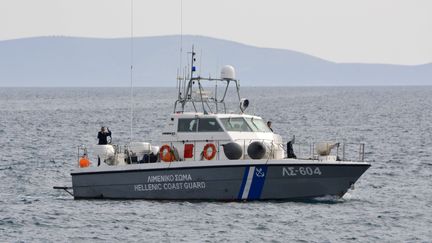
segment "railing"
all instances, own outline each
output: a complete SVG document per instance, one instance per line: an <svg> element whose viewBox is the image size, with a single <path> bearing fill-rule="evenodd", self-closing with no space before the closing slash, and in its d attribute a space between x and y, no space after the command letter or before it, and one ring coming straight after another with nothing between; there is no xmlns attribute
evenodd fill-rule
<svg viewBox="0 0 432 243"><path fill-rule="evenodd" d="M365 158L365 143L334 143L335 147L331 150L329 156L333 156L339 161L359 161L363 162ZM293 145L294 153L298 159L319 160L320 156L316 150L316 146L321 143L295 143Z"/></svg>
<svg viewBox="0 0 432 243"><path fill-rule="evenodd" d="M80 158L85 154L87 154L87 147L84 145L79 145L77 148L77 167L80 167Z"/></svg>
<svg viewBox="0 0 432 243"><path fill-rule="evenodd" d="M293 146L294 153L297 159L312 160L321 160L331 158L333 158L338 161L364 161L365 149L364 151L365 143L334 143L334 148L330 150L329 154L325 156L321 156L317 153L316 148L319 143L295 143ZM220 160L221 158L221 152L223 153L222 145L226 144L230 142L235 142L242 146L243 146L243 153L241 159L243 160L250 159L247 153L247 147L253 142L258 141L267 144L267 149L270 144L269 156L264 159L271 159L276 158L276 152L283 150L285 155L281 157L286 158L287 152L286 144L284 144L280 141L276 141L269 139L241 139L229 140L226 139L222 140L192 140L178 141L184 144L193 144L193 158L188 158L192 160L204 160L201 145L209 143L214 143L217 149L215 159ZM132 156L128 151L128 146L113 145L116 154L124 153L125 163L131 164L138 163L143 158L138 158L138 161L134 161ZM80 145L77 152L77 163L79 168L79 162L83 155L83 154L87 154L87 147ZM180 149L172 142L161 144L169 144L171 148ZM185 160L184 158L179 158L179 162ZM197 143L199 147L197 149Z"/></svg>
<svg viewBox="0 0 432 243"><path fill-rule="evenodd" d="M83 158L84 155L87 155L91 162L95 160L98 161L97 163L99 163L100 162L97 160L101 159L95 154L92 154L95 156L91 157L89 156L88 152L88 148L84 145L81 145L77 146L77 167L80 167L80 159ZM111 144L109 144L113 146L114 150L114 154L116 154L125 153L123 149L127 149L127 145L121 146L122 145ZM103 162L104 161L100 161L102 164ZM131 159L129 156L129 160ZM95 146L97 146L96 144Z"/></svg>

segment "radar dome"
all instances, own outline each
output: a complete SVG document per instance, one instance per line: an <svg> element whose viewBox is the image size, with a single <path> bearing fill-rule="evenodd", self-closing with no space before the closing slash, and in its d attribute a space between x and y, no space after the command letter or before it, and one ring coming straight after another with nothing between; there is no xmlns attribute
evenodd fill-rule
<svg viewBox="0 0 432 243"><path fill-rule="evenodd" d="M233 66L229 65L226 65L222 67L221 72L221 79L235 80L235 70Z"/></svg>

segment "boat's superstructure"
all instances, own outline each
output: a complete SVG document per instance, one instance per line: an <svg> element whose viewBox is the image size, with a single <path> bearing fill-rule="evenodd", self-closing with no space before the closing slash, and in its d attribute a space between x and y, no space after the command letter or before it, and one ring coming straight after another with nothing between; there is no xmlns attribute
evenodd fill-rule
<svg viewBox="0 0 432 243"><path fill-rule="evenodd" d="M311 198L329 195L341 197L371 165L363 161L363 146L359 146L360 162L345 162L345 147L338 143L325 142L312 145L308 156L297 159L294 153L291 140L286 146L282 141L281 135L274 134L261 117L244 113L249 105L249 100L241 98L239 81L235 79L234 67L223 66L220 78L205 78L195 75L195 54L192 49L190 74L178 80L178 98L174 106L174 113L169 117L168 122L161 134L160 144L152 144L144 142L132 142L123 147L111 145L96 145L93 150L101 164L100 166L87 166L88 163L77 163L82 166L72 171L73 197L82 198L197 200L285 200ZM238 112L228 113L225 102L229 87L233 84L239 104ZM80 147L78 161L87 159L87 148ZM202 82L216 83L213 96ZM216 96L219 89L221 96ZM193 109L187 111L188 106Z"/></svg>
<svg viewBox="0 0 432 243"><path fill-rule="evenodd" d="M260 117L242 114L214 114L192 113L178 113L171 116L171 120L172 124L166 127L162 134L161 140L163 144L167 144L178 153L178 160L186 161L207 160L229 160L225 153L219 153L227 143L238 143L242 149L241 155L238 159L252 159L247 152L248 145L254 142L258 142L264 146L268 153L265 157L267 159L284 159L284 150L281 137L271 131ZM209 146L216 148L215 151L208 151L204 148L210 149ZM209 154L208 156L203 156Z"/></svg>

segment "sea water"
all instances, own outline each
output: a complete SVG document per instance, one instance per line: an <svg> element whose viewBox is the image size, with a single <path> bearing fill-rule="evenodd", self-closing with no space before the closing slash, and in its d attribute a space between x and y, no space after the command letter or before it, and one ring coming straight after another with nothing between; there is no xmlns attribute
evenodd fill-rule
<svg viewBox="0 0 432 243"><path fill-rule="evenodd" d="M357 242L431 242L432 236L432 87L307 87L297 88L285 87L249 88L242 88L242 97L247 97L251 104L247 111L273 121L273 130L287 140L296 135L296 143L331 141L365 143L365 159L373 165L357 182L354 190L350 191L341 199L324 198L305 202L211 202L120 200L74 200L65 192L51 189L55 186L71 186L70 170L76 166L77 146L95 144L98 131L102 125L109 127L113 134L113 143L124 144L129 141L131 132L131 104L133 104L132 137L133 141L149 141L156 143L173 109L176 93L175 88L135 88L132 103L129 88L0 88L0 242L31 241L53 242L62 241L100 241L201 242L205 241L274 242Z"/></svg>

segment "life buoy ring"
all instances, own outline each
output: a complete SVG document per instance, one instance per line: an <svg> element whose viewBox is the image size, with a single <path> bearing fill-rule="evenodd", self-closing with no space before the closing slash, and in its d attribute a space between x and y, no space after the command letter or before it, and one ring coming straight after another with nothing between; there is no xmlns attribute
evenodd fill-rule
<svg viewBox="0 0 432 243"><path fill-rule="evenodd" d="M85 156L83 156L79 161L79 166L82 168L88 167L90 166L90 162L88 158Z"/></svg>
<svg viewBox="0 0 432 243"><path fill-rule="evenodd" d="M162 146L159 151L161 160L165 162L170 162L174 161L174 157L173 152L169 145L166 144Z"/></svg>
<svg viewBox="0 0 432 243"><path fill-rule="evenodd" d="M203 157L207 160L211 160L215 157L217 150L216 151L216 146L214 144L210 143L209 143L205 145L203 151ZM209 149L211 149L211 152L209 152Z"/></svg>

